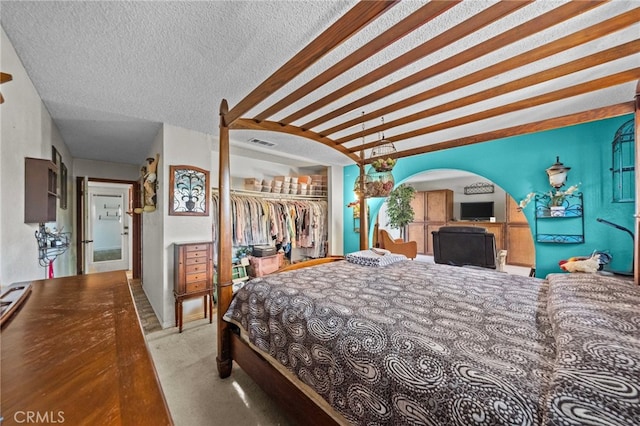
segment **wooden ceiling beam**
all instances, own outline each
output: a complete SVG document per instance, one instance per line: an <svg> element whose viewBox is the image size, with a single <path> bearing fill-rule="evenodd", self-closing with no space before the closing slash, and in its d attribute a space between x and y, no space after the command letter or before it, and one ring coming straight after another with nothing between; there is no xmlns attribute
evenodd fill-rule
<svg viewBox="0 0 640 426"><path fill-rule="evenodd" d="M392 142L397 143L409 139L438 131L455 127L475 122L520 110L530 108L548 103L566 99L575 96L637 80L640 76L640 67L628 70L589 81L533 97L465 116L443 122L390 137L384 138ZM378 142L366 144L357 146L349 149L350 153L370 148L377 145Z"/></svg>
<svg viewBox="0 0 640 426"><path fill-rule="evenodd" d="M632 41L598 52L584 58L579 58L573 61L497 86L489 88L443 104L394 120L379 126L374 127L367 132L382 132L387 127L396 127L417 121L493 98L555 79L590 68L640 52L640 39ZM363 132L359 134L356 133L334 141L340 145L368 134Z"/></svg>
<svg viewBox="0 0 640 426"><path fill-rule="evenodd" d="M269 107L253 118L258 121L266 120L274 114L288 106L337 77L348 70L362 62L433 19L451 8L462 0L436 0L428 3L386 31L367 43L302 86Z"/></svg>
<svg viewBox="0 0 640 426"><path fill-rule="evenodd" d="M379 1L363 1L358 3L309 44L263 82L223 116L225 125L229 125L259 103L289 82L307 68L381 15L400 0L381 0Z"/></svg>
<svg viewBox="0 0 640 426"><path fill-rule="evenodd" d="M520 79L447 103L394 121L396 126L431 116L478 102L497 96L534 85L589 68L609 61L640 52L640 40L636 40L599 52L584 59L578 59L551 69ZM284 125L280 123L271 121L259 121L248 119L239 119L229 127L233 129L256 130L263 130L281 132L313 140L335 149L357 162L359 158L357 153L375 146L377 142L366 144L348 149L342 146L340 140L335 141L322 135L290 125ZM531 100L519 101L520 105L533 106ZM386 138L393 142L396 138Z"/></svg>
<svg viewBox="0 0 640 426"><path fill-rule="evenodd" d="M634 101L630 102L609 106L563 116L497 130L442 142L397 152L395 158L403 158L416 155L475 144L490 141L560 128L579 124L628 114L634 112ZM365 163L369 163L375 160L376 156L365 160Z"/></svg>
<svg viewBox="0 0 640 426"><path fill-rule="evenodd" d="M363 76L281 120L284 123L291 123L302 118L323 107L343 97L379 80L436 51L467 36L480 29L525 6L532 1L526 0L524 1L508 1L500 2L488 8L441 34L402 55L379 67L375 70ZM299 126L305 129L310 129L316 126L311 122Z"/></svg>
<svg viewBox="0 0 640 426"><path fill-rule="evenodd" d="M640 20L638 8L561 38L457 79L376 110L327 129L317 130L320 134L328 136L356 125L391 113L410 106L473 84L545 58L620 30L636 23ZM345 107L345 109L359 108L440 73L454 68L479 56L522 39L544 29L542 25L550 26L566 20L573 10L564 8L580 6L581 2L573 2L547 13L554 13L555 20L543 15L538 18L546 17L540 22L533 20L493 38L446 60L441 64L435 64L413 75L392 84L358 100ZM335 113L341 113L338 109L325 116L329 119ZM382 130L390 128L387 124ZM357 137L363 137L360 132Z"/></svg>

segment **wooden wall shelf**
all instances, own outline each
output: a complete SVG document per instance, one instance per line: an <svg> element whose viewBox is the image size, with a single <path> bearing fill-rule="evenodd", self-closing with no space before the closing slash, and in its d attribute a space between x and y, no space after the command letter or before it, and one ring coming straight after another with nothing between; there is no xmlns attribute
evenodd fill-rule
<svg viewBox="0 0 640 426"><path fill-rule="evenodd" d="M57 180L58 170L56 165L51 160L25 157L25 195L24 218L24 223L44 223L56 221L57 203Z"/></svg>
<svg viewBox="0 0 640 426"><path fill-rule="evenodd" d="M12 75L7 73L0 72L0 84L2 84L12 80ZM1 93L0 94L0 104L4 103L4 99Z"/></svg>

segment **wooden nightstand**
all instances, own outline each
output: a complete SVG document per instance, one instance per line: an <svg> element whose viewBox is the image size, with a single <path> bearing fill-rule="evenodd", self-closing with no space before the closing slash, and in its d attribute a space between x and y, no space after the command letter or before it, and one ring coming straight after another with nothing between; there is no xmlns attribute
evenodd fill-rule
<svg viewBox="0 0 640 426"><path fill-rule="evenodd" d="M192 242L188 243L174 243L174 286L175 308L176 325L182 332L183 316L182 304L184 299L202 296L204 299L204 317L207 318L207 307L210 323L212 322L213 293L213 261L212 257L213 249L213 242Z"/></svg>

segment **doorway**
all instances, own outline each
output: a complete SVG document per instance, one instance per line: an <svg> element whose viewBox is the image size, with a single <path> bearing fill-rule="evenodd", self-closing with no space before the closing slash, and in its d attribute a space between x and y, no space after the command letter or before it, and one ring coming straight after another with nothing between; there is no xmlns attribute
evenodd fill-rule
<svg viewBox="0 0 640 426"><path fill-rule="evenodd" d="M134 181L124 181L78 178L78 210L77 214L79 235L78 240L78 274L86 274L119 270L132 270L134 278L140 278L141 252L141 222L139 216L132 214L134 201L139 194L139 183Z"/></svg>
<svg viewBox="0 0 640 426"><path fill-rule="evenodd" d="M129 237L130 221L125 208L128 204L129 185L89 182L87 202L88 203L86 229L87 240L85 262L85 269L88 273L105 272L117 270L129 270L130 265L131 241Z"/></svg>

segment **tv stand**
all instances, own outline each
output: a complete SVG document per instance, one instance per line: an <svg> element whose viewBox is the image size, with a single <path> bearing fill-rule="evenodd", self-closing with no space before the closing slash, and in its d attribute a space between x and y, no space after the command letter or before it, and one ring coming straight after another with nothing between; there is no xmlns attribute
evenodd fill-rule
<svg viewBox="0 0 640 426"><path fill-rule="evenodd" d="M487 228L487 232L495 234L496 246L496 251L506 249L505 238L504 240L505 230L505 222L494 222L483 220L460 220L462 221L450 222L446 224L449 226L475 226Z"/></svg>

